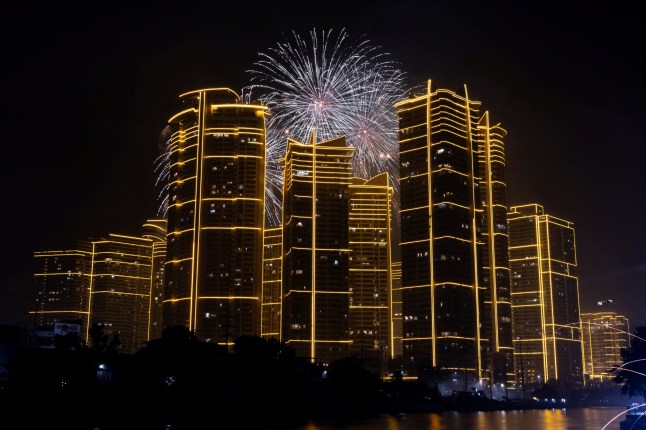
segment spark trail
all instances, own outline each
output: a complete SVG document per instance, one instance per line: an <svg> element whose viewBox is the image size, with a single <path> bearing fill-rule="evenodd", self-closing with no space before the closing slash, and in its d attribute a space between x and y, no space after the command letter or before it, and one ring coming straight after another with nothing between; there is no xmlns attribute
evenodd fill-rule
<svg viewBox="0 0 646 430"><path fill-rule="evenodd" d="M260 99L270 108L270 114L267 119L267 195L266 199L267 219L272 226L281 223L282 177L283 173L279 161L284 155L288 137L305 143L311 131L315 128L319 141L345 135L349 145L356 148L353 164L353 174L358 177L369 178L385 171L389 173L397 197L398 183L397 119L394 104L406 94L405 75L389 55L363 37L352 37L344 30L337 32L311 30L306 38L294 32L272 48L258 54L260 58L249 71L252 84L243 91L248 99Z"/></svg>

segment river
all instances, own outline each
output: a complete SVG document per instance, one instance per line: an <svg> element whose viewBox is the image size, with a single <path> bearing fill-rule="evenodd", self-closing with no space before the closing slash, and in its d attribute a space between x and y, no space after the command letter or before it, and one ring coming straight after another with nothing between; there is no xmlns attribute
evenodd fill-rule
<svg viewBox="0 0 646 430"><path fill-rule="evenodd" d="M623 412L626 408L616 407L606 408L578 408L546 410L505 411L483 412L452 412L421 414L383 415L378 418L341 422L312 421L295 429L300 430L600 430L617 415ZM605 430L619 430L619 422L624 418L621 416L607 426Z"/></svg>

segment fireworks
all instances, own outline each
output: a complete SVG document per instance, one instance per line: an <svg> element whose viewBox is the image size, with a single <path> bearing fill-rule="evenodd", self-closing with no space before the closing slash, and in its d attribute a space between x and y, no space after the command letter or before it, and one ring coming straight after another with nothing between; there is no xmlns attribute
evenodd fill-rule
<svg viewBox="0 0 646 430"><path fill-rule="evenodd" d="M169 149L171 129L168 125L161 130L158 144L160 152L160 155L154 160L154 173L156 176L155 187L158 191L157 199L159 203L157 211L157 216L161 218L166 218L168 207L168 190L170 186L170 147Z"/></svg>
<svg viewBox="0 0 646 430"><path fill-rule="evenodd" d="M319 33L312 29L307 40L295 33L285 41L263 53L250 72L251 84L245 93L248 98L259 98L271 109L267 121L267 219L271 225L279 225L282 188L282 170L278 161L284 156L287 136L305 143L312 129L316 129L318 141L345 135L349 145L357 148L353 160L353 174L366 179L387 170L397 194L398 185L397 122L394 104L405 95L404 74L388 56L364 38L352 38L343 29L335 35L332 30Z"/></svg>

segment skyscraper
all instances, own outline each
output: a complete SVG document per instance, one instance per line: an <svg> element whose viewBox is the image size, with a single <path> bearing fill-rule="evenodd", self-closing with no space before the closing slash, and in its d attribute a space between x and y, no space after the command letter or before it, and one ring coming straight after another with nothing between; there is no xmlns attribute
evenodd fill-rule
<svg viewBox="0 0 646 430"><path fill-rule="evenodd" d="M391 203L393 191L389 184L388 173L383 173L368 180L353 178L349 188L350 207L349 216L349 246L350 250L349 271L350 307L349 312L349 331L352 342L352 352L358 357L365 368L377 374L384 374L391 347L390 310L392 306L391 249Z"/></svg>
<svg viewBox="0 0 646 430"><path fill-rule="evenodd" d="M105 334L112 338L118 335L120 342L120 352L133 353L144 346L148 338L150 296L152 275L152 240L139 237L111 234L106 238L92 241L90 304L88 308L90 327L95 324L103 325ZM89 327L85 337L90 344Z"/></svg>
<svg viewBox="0 0 646 430"><path fill-rule="evenodd" d="M79 241L76 250L38 252L34 254L36 264L35 277L36 309L29 312L37 325L50 326L58 322L80 321L80 340L92 346L90 330L94 324L102 325L104 334L111 338L118 335L121 353L134 353L155 335L160 317L158 313L165 255L165 221L153 219L146 222L142 237L112 234L104 238Z"/></svg>
<svg viewBox="0 0 646 430"><path fill-rule="evenodd" d="M234 91L223 87L189 92L179 96L185 107L169 120L172 130L169 149L170 163L167 257L165 274L164 309L164 326L183 325L194 331L199 339L230 345L239 335L259 335L262 282L265 166L265 105L244 103Z"/></svg>
<svg viewBox="0 0 646 430"><path fill-rule="evenodd" d="M283 340L295 349L298 354L316 360L326 362L346 356L351 342L348 331L349 296L348 278L349 274L349 247L348 238L349 188L352 176L351 163L353 148L347 147L344 136L323 142L317 142L314 130L309 144L302 144L289 138L284 159L283 225L283 298L282 331Z"/></svg>
<svg viewBox="0 0 646 430"><path fill-rule="evenodd" d="M599 381L610 380L614 377L609 373L615 368L623 363L621 349L630 347L630 331L628 318L624 316L611 311L599 311L601 312L581 313L583 335L585 376L588 380Z"/></svg>
<svg viewBox="0 0 646 430"><path fill-rule="evenodd" d="M84 338L88 325L88 313L91 266L91 245L87 242L80 241L76 249L56 251L43 251L34 253L34 307L29 312L33 328L40 326L51 326L56 322L72 320L79 321L81 334Z"/></svg>
<svg viewBox="0 0 646 430"><path fill-rule="evenodd" d="M433 89L429 80L425 94L412 97L396 104L399 118L399 145L401 196L401 225L403 344L404 365L412 372L431 369L458 373L466 386L479 380L506 381L511 374L511 324L507 260L505 256L506 242L504 163L503 130L498 125L490 126L488 114L479 114L480 102L470 99L465 86L463 96L447 89Z"/></svg>
<svg viewBox="0 0 646 430"><path fill-rule="evenodd" d="M510 249L510 263L512 274L512 305L514 332L514 349L518 382L530 388L551 380L570 385L583 384L582 340L576 260L575 230L571 222L547 214L542 206L534 204L511 207L508 214Z"/></svg>

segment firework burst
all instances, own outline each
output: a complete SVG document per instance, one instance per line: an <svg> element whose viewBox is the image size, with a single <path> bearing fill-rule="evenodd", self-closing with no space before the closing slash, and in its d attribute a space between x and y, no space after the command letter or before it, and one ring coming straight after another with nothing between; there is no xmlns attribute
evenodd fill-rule
<svg viewBox="0 0 646 430"><path fill-rule="evenodd" d="M162 130L159 137L158 146L160 154L154 161L154 174L156 175L155 188L157 191L157 199L158 203L157 216L160 218L165 218L168 210L168 192L170 185L170 146L171 130L169 126L165 126Z"/></svg>
<svg viewBox="0 0 646 430"><path fill-rule="evenodd" d="M307 39L293 33L283 42L263 53L250 71L252 84L244 90L248 99L261 99L271 109L267 121L267 219L271 225L279 225L281 216L282 170L278 161L285 153L287 137L306 143L313 128L319 141L345 135L349 145L357 148L353 160L353 172L356 177L368 178L387 171L398 195L397 121L394 103L402 99L406 92L403 73L386 53L382 53L366 39L351 37L343 29L336 34L332 31L319 32L311 30Z"/></svg>

